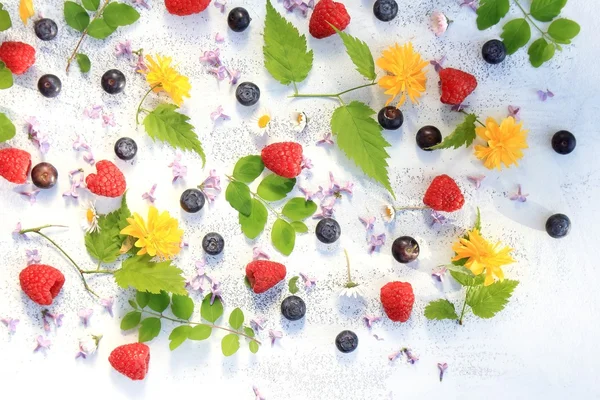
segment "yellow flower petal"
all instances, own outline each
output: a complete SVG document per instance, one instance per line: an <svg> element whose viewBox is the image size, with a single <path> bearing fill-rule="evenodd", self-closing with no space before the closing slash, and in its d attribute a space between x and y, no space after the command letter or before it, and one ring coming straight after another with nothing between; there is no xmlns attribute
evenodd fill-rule
<svg viewBox="0 0 600 400"><path fill-rule="evenodd" d="M190 97L189 91L191 90L191 85L188 78L182 75L171 66L172 60L170 57L156 56L156 61L152 56L148 55L145 57L148 71L138 71L146 74L146 80L156 93L163 91L167 93L179 107L183 102L183 97Z"/></svg>
<svg viewBox="0 0 600 400"><path fill-rule="evenodd" d="M518 166L518 162L523 156L523 149L528 148L527 141L527 135L528 131L522 129L522 122L517 124L513 117L508 117L502 121L500 125L492 118L488 118L484 127L476 127L476 135L487 142L487 146L479 145L474 146L475 156L483 161L485 167L489 169L496 169L501 170L503 166L508 167L514 164Z"/></svg>
<svg viewBox="0 0 600 400"><path fill-rule="evenodd" d="M33 0L22 0L20 1L19 10L19 15L24 25L27 25L28 20L34 15L34 13Z"/></svg>

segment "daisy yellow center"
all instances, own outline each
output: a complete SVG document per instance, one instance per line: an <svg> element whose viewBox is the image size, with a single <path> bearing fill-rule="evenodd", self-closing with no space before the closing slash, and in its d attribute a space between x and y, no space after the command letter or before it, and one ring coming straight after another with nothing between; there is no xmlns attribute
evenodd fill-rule
<svg viewBox="0 0 600 400"><path fill-rule="evenodd" d="M88 223L91 224L95 218L95 212L91 209L87 209L86 214L86 218Z"/></svg>
<svg viewBox="0 0 600 400"><path fill-rule="evenodd" d="M304 118L302 113L299 113L297 116L297 123L300 124L302 123Z"/></svg>
<svg viewBox="0 0 600 400"><path fill-rule="evenodd" d="M263 115L261 116L260 116L257 123L258 123L259 128L263 129L267 127L267 126L270 122L271 119L269 115Z"/></svg>

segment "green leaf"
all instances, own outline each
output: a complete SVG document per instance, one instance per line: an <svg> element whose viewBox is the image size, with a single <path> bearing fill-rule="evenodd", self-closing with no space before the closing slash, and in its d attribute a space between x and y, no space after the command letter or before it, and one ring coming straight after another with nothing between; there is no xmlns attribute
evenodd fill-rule
<svg viewBox="0 0 600 400"><path fill-rule="evenodd" d="M221 346L223 354L227 357L235 354L240 347L239 339L238 335L232 333L227 335L222 339Z"/></svg>
<svg viewBox="0 0 600 400"><path fill-rule="evenodd" d="M253 329L249 327L244 327L244 333L248 336L253 338L254 336L255 338L255 334Z"/></svg>
<svg viewBox="0 0 600 400"><path fill-rule="evenodd" d="M161 326L161 322L160 318L151 317L143 320L139 329L138 335L138 341L141 343L148 342L156 337L160 334Z"/></svg>
<svg viewBox="0 0 600 400"><path fill-rule="evenodd" d="M76 56L76 59L81 72L86 73L90 71L91 67L91 62L88 56L82 53L78 53Z"/></svg>
<svg viewBox="0 0 600 400"><path fill-rule="evenodd" d="M312 67L313 59L313 51L307 51L306 37L300 34L296 28L276 11L269 0L267 0L266 7L266 13L264 33L264 41L263 52L265 60L265 67L268 71L276 80L285 85L288 85L293 82L300 82L306 79Z"/></svg>
<svg viewBox="0 0 600 400"><path fill-rule="evenodd" d="M235 181L231 181L228 185L226 190L225 197L226 199L233 208L245 216L250 216L252 211L252 200L251 196L250 191L247 185L243 183Z"/></svg>
<svg viewBox="0 0 600 400"><path fill-rule="evenodd" d="M530 13L537 21L547 22L551 21L559 15L562 9L566 4L568 0L533 0L531 3Z"/></svg>
<svg viewBox="0 0 600 400"><path fill-rule="evenodd" d="M529 41L531 37L531 29L529 24L525 18L519 18L511 21L504 25L502 34L500 35L506 48L508 55L513 54L520 48L526 45Z"/></svg>
<svg viewBox="0 0 600 400"><path fill-rule="evenodd" d="M448 267L451 275L457 282L463 286L478 286L484 283L484 279L483 273L477 276L472 273L472 271L461 265L453 265Z"/></svg>
<svg viewBox="0 0 600 400"><path fill-rule="evenodd" d="M0 89L7 89L13 86L13 76L11 70L7 68L5 63L4 62L0 61Z"/></svg>
<svg viewBox="0 0 600 400"><path fill-rule="evenodd" d="M130 25L136 22L140 17L140 15L136 9L129 5L121 3L115 2L111 2L104 10L102 15L108 25L117 28L117 27Z"/></svg>
<svg viewBox="0 0 600 400"><path fill-rule="evenodd" d="M146 131L153 140L157 139L168 143L175 148L194 151L201 157L204 168L205 160L205 154L203 150L202 145L193 129L195 128L189 122L189 117L177 112L178 106L171 104L160 104L144 118L144 124Z"/></svg>
<svg viewBox="0 0 600 400"><path fill-rule="evenodd" d="M4 142L14 137L16 133L16 129L14 125L8 117L4 114L0 112L0 142Z"/></svg>
<svg viewBox="0 0 600 400"><path fill-rule="evenodd" d="M111 35L117 28L109 25L108 25L104 18L98 18L93 20L88 27L88 35L94 38L99 39L104 39Z"/></svg>
<svg viewBox="0 0 600 400"><path fill-rule="evenodd" d="M543 38L539 38L531 44L528 50L529 58L531 64L536 68L540 67L543 63L549 61L553 56L555 52L555 46L549 43Z"/></svg>
<svg viewBox="0 0 600 400"><path fill-rule="evenodd" d="M498 281L488 286L480 286L471 291L467 297L467 303L471 308L474 314L482 318L491 318L499 312L504 309L519 281L505 279L504 281Z"/></svg>
<svg viewBox="0 0 600 400"><path fill-rule="evenodd" d="M83 0L81 1L84 8L90 11L94 11L98 10L100 2L100 0Z"/></svg>
<svg viewBox="0 0 600 400"><path fill-rule="evenodd" d="M469 147L476 138L475 123L477 116L474 114L468 114L462 123L458 125L454 131L450 135L446 136L440 144L428 148L432 150L452 148L456 149L462 146Z"/></svg>
<svg viewBox="0 0 600 400"><path fill-rule="evenodd" d="M306 224L304 222L298 221L293 221L289 224L295 229L296 233L304 233L308 232L308 228Z"/></svg>
<svg viewBox="0 0 600 400"><path fill-rule="evenodd" d="M283 199L294 187L296 183L296 178L289 179L273 174L268 175L262 180L257 189L257 194L262 198L268 201L277 201Z"/></svg>
<svg viewBox="0 0 600 400"><path fill-rule="evenodd" d="M456 313L454 305L446 299L440 299L435 301L430 302L426 307L424 313L426 317L431 320L458 319L458 315Z"/></svg>
<svg viewBox="0 0 600 400"><path fill-rule="evenodd" d="M71 1L66 1L64 5L64 16L67 24L74 29L82 33L88 26L90 22L90 18L87 12L83 7L76 3Z"/></svg>
<svg viewBox="0 0 600 400"><path fill-rule="evenodd" d="M334 25L330 24L330 25L337 33L341 37L347 53L356 67L356 70L367 79L372 81L376 79L374 60L371 51L367 44L359 39L337 29Z"/></svg>
<svg viewBox="0 0 600 400"><path fill-rule="evenodd" d="M481 232L481 215L479 207L477 207L477 213L476 222L475 220L474 228Z"/></svg>
<svg viewBox="0 0 600 400"><path fill-rule="evenodd" d="M184 325L176 327L169 336L170 341L169 346L170 350L173 351L187 340L193 328L188 325Z"/></svg>
<svg viewBox="0 0 600 400"><path fill-rule="evenodd" d="M241 309L239 308L235 308L231 313L229 319L229 324L233 329L237 330L241 328L244 322L244 315Z"/></svg>
<svg viewBox="0 0 600 400"><path fill-rule="evenodd" d="M211 294L208 294L204 299L201 305L201 317L210 322L215 323L223 314L223 305L220 299L216 297L213 305L210 304L211 298Z"/></svg>
<svg viewBox="0 0 600 400"><path fill-rule="evenodd" d="M147 292L136 291L136 300L140 308L144 308L148 305L150 298L150 294Z"/></svg>
<svg viewBox="0 0 600 400"><path fill-rule="evenodd" d="M135 309L137 309L138 308L137 304L134 299L129 299L128 302L131 307Z"/></svg>
<svg viewBox="0 0 600 400"><path fill-rule="evenodd" d="M164 290L157 294L149 293L149 301L148 306L154 311L161 313L167 309L170 303L170 298L169 293L165 292Z"/></svg>
<svg viewBox="0 0 600 400"><path fill-rule="evenodd" d="M126 219L132 216L128 208L126 200L126 196L123 196L120 208L108 214L99 216L98 221L99 231L88 233L85 234L85 242L86 248L91 256L104 263L110 263L115 261L120 255L120 250L122 243L127 238L119 233L127 223Z"/></svg>
<svg viewBox="0 0 600 400"><path fill-rule="evenodd" d="M299 276L296 276L290 279L288 284L289 290L291 294L296 294L299 290L297 283L299 279Z"/></svg>
<svg viewBox="0 0 600 400"><path fill-rule="evenodd" d="M382 128L371 116L376 112L365 104L357 101L353 101L347 105L341 106L334 111L331 121L331 129L338 139L338 145L351 160L362 169L365 174L380 183L394 196L390 183L387 169L388 165L387 160L389 156L385 148L391 146L381 134Z"/></svg>
<svg viewBox="0 0 600 400"><path fill-rule="evenodd" d="M194 309L194 303L190 297L186 295L173 295L172 300L171 309L174 315L180 319L189 320L193 313Z"/></svg>
<svg viewBox="0 0 600 400"><path fill-rule="evenodd" d="M271 234L272 242L273 246L284 255L289 256L292 252L294 248L295 244L296 233L295 230L289 223L282 219L278 218L275 222L273 226Z"/></svg>
<svg viewBox="0 0 600 400"><path fill-rule="evenodd" d="M259 346L257 342L253 340L249 342L249 350L254 354L256 354L258 352L259 348Z"/></svg>
<svg viewBox="0 0 600 400"><path fill-rule="evenodd" d="M152 262L150 256L145 255L143 256L136 256L129 258L123 262L121 269L117 270L114 275L116 283L122 288L126 289L130 286L139 291L146 291L154 294L159 293L163 290L175 294L179 294L183 295L187 294L185 287L185 281L182 275L182 270L171 264L170 260L158 262Z"/></svg>
<svg viewBox="0 0 600 400"><path fill-rule="evenodd" d="M302 197L297 197L289 200L283 208L282 213L284 215L293 221L300 221L305 219L311 216L315 213L317 209L317 205L312 201L307 201Z"/></svg>
<svg viewBox="0 0 600 400"><path fill-rule="evenodd" d="M142 315L142 313L138 311L133 311L128 313L123 317L121 321L120 328L122 330L129 330L134 328L137 327L140 322Z"/></svg>
<svg viewBox="0 0 600 400"><path fill-rule="evenodd" d="M484 30L497 24L508 12L510 7L509 0L481 0L477 12L477 26L479 30Z"/></svg>
<svg viewBox="0 0 600 400"><path fill-rule="evenodd" d="M212 328L210 326L201 324L193 327L191 331L188 336L189 339L192 340L200 341L209 338L212 332Z"/></svg>
<svg viewBox="0 0 600 400"><path fill-rule="evenodd" d="M248 278L248 277L245 276L244 279L244 285L249 288L252 289L252 286Z"/></svg>
<svg viewBox="0 0 600 400"><path fill-rule="evenodd" d="M233 176L235 179L245 183L250 183L254 181L263 171L265 167L261 157L257 155L252 155L241 158L234 167Z"/></svg>
<svg viewBox="0 0 600 400"><path fill-rule="evenodd" d="M574 21L567 19L560 18L556 20L551 23L548 29L548 33L553 39L559 43L566 44L570 44L572 39L578 35L580 31L580 26Z"/></svg>
<svg viewBox="0 0 600 400"><path fill-rule="evenodd" d="M0 2L0 31L5 31L12 27L12 23L11 20L10 15L8 11L4 10L3 6Z"/></svg>
<svg viewBox="0 0 600 400"><path fill-rule="evenodd" d="M267 220L268 216L268 212L266 208L259 200L255 199L251 199L252 205L252 210L249 216L246 216L241 213L239 215L239 222L241 226L242 232L250 239L254 239L264 230Z"/></svg>

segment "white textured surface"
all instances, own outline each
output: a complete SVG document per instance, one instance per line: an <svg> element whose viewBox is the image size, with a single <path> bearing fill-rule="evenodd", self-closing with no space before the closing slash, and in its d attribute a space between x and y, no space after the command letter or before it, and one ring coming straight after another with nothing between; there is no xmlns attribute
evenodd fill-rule
<svg viewBox="0 0 600 400"><path fill-rule="evenodd" d="M455 223L432 230L427 214L405 212L393 226L384 227L379 218L375 230L392 238L405 234L418 237L423 251L418 265L398 265L390 256L391 239L379 252L369 257L359 216L375 215L387 196L382 188L362 178L337 149L324 149L313 144L326 132L335 102L327 100L288 101L289 90L268 77L261 64L263 0L232 1L230 7L242 5L250 9L253 20L249 31L238 35L227 31L226 18L212 5L203 14L185 18L171 17L157 0L134 27L120 30L109 41L86 40L83 50L92 59L92 71L83 78L75 65L68 77L64 73L65 61L78 36L63 25L61 0L36 1L36 7L61 25L58 39L44 44L17 20L17 0L3 1L13 17L14 28L2 35L2 40L19 39L36 45L38 63L9 90L0 92L0 108L19 126L19 135L8 144L30 150L36 163L42 159L22 130L27 116L36 116L53 143L44 159L56 165L60 173L58 188L40 194L37 205L30 205L4 181L0 183L2 267L0 271L0 316L22 320L14 337L0 325L0 373L5 397L30 398L45 393L48 398L163 398L171 396L253 399L252 384L257 385L268 399L430 399L437 395L455 399L588 399L600 397L597 381L599 351L595 340L600 334L596 272L599 182L597 118L600 111L597 26L594 1L571 0L562 14L580 22L583 33L548 65L534 71L523 49L496 68L485 65L479 55L481 44L500 33L499 26L480 33L475 26L475 15L457 0L401 2L399 17L387 25L374 19L367 0L346 1L353 20L347 31L367 41L376 56L391 43L411 40L426 60L448 55L447 65L474 72L480 84L468 101L480 116L504 117L508 104L520 105L531 144L521 167L499 173L486 171L468 150L423 153L415 146L414 135L421 125L434 124L446 135L462 118L439 104L434 69L428 71L428 91L420 105L404 107L406 121L401 131L384 133L392 145L390 175L400 204L418 204L432 176L445 172L455 177L465 193L466 207L451 216ZM119 136L133 136L140 148L134 164L118 163L127 176L130 209L146 213L141 194L158 182L157 206L180 217L191 246L176 261L189 275L202 252L200 241L204 233L215 230L224 234L227 246L224 257L209 261L209 273L222 281L228 311L239 305L249 315L266 315L269 328L282 330L286 336L274 347L265 344L255 357L243 348L233 358L223 359L217 338L199 343L187 343L171 354L166 330L151 343L151 369L144 382L132 382L111 370L106 358L113 347L136 340L134 334L121 334L118 317L128 310L128 296L106 277L93 278L91 283L103 297L118 296L113 320L86 295L70 265L43 241L14 241L10 233L19 220L25 228L48 223L67 223L72 229L51 233L82 265L92 267L79 227L80 207L59 195L68 188L67 170L86 166L70 145L78 132L91 144L97 159L113 159L112 145ZM214 206L191 218L179 212L179 192L202 181L211 167L228 174L239 156L255 153L266 143L286 139L300 140L316 168L301 180L312 188L326 183L330 169L339 180L356 182L354 196L337 207L336 216L344 229L340 242L332 248L320 247L312 233L299 238L294 254L287 259L273 251L266 233L255 241L288 266L289 275L304 271L318 278L317 289L302 295L309 307L305 322L290 324L281 320L278 308L287 291L283 286L262 297L251 295L243 285L242 272L254 245L240 234L236 216L222 195ZM468 316L463 327L451 322L428 322L422 314L426 302L444 295L429 276L436 265L448 261L454 239L472 224L476 206L481 207L485 236L514 246L517 263L506 268L507 276L521 281L508 308L491 321ZM172 185L169 165L175 153L169 146L154 145L134 123L135 108L147 86L126 61L113 57L114 44L129 38L135 47L172 56L193 84L192 97L184 106L203 142L209 162L203 171L198 156L183 155L190 172L185 182ZM54 345L46 354L32 352L36 336L43 333L40 310L21 293L17 280L28 248L40 249L43 261L64 270L67 282L51 311L65 313L64 326L49 335ZM202 51L216 48L214 33L222 32L227 40L220 46L225 64L242 70L242 79L256 82L262 90L260 105L269 108L276 119L270 134L258 137L246 128L253 111L236 105L232 87L208 74L198 60ZM362 84L336 37L319 41L309 38L309 47L315 50L315 66L300 92L335 91ZM372 330L386 340L377 342L361 321L364 314L383 315L378 299L379 287L391 280L409 281L414 287L416 299L411 319L405 325L379 321ZM337 291L344 278L343 247L350 249L356 280L367 285L367 301L355 303L338 300ZM125 71L128 79L126 93L112 97L102 93L99 83L103 71L115 67ZM557 211L570 215L573 230L565 240L551 240L542 229L546 218ZM570 129L578 138L577 150L569 156L558 156L550 147L550 136L559 129ZM63 93L55 100L43 99L35 89L38 77L51 72L63 79ZM87 360L75 360L77 338L87 333L104 334L98 354ZM115 115L118 127L103 129L99 120L82 120L84 107L101 102ZM437 40L428 29L428 15L436 7L455 21L445 36ZM341 329L353 329L360 337L359 349L349 356L338 353L333 340ZM295 137L287 123L289 112L304 109L311 119L306 132ZM346 96L369 102L377 110L386 99L376 86ZM406 345L421 357L416 365L388 361L387 356ZM505 197L519 182L530 195L526 204L516 204ZM212 125L208 114L221 103L233 120ZM83 329L76 314L81 308L94 308L90 329ZM478 172L488 176L478 192L465 177ZM537 99L536 90L550 88L557 96L544 103ZM450 364L443 383L438 382L437 361ZM287 15L302 32L307 32L308 19ZM449 286L443 288L449 299L460 300L464 295ZM99 199L101 212L113 209L117 203Z"/></svg>

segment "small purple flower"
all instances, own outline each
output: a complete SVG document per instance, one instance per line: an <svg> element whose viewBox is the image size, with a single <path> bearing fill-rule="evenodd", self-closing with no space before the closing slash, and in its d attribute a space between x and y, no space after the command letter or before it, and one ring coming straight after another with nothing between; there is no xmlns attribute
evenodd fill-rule
<svg viewBox="0 0 600 400"><path fill-rule="evenodd" d="M96 119L100 118L101 113L103 109L103 105L93 105L88 107L84 110L84 111L83 115L88 118L92 119Z"/></svg>
<svg viewBox="0 0 600 400"><path fill-rule="evenodd" d="M221 191L220 181L220 177L217 173L215 169L211 169L209 175L198 187L210 204L214 201Z"/></svg>
<svg viewBox="0 0 600 400"><path fill-rule="evenodd" d="M475 12L476 12L478 7L477 2L479 0L462 0L464 1L460 4L461 8L462 6L466 6L468 7Z"/></svg>
<svg viewBox="0 0 600 400"><path fill-rule="evenodd" d="M241 71L232 69L230 69L226 67L226 70L229 76L229 82L232 86L233 85L237 84L238 81L241 76Z"/></svg>
<svg viewBox="0 0 600 400"><path fill-rule="evenodd" d="M201 57L200 55L200 61L202 62L206 62L214 66L218 66L222 65L220 58L220 49L217 48L216 50L205 51Z"/></svg>
<svg viewBox="0 0 600 400"><path fill-rule="evenodd" d="M115 47L115 57L116 55L118 57L122 55L127 57L131 57L132 55L131 42L128 40L122 42L118 42L116 46Z"/></svg>
<svg viewBox="0 0 600 400"><path fill-rule="evenodd" d="M523 194L522 192L522 188L520 184L518 184L518 188L517 192L513 194L509 197L511 201L526 202L527 200L527 196L529 196L529 194Z"/></svg>
<svg viewBox="0 0 600 400"><path fill-rule="evenodd" d="M270 259L270 256L259 247L257 246L253 248L253 260L258 260L262 258L268 260Z"/></svg>
<svg viewBox="0 0 600 400"><path fill-rule="evenodd" d="M374 227L374 224L376 220L376 217L372 216L373 217L369 217L363 218L364 217L359 217L360 222L362 223L367 231L371 231Z"/></svg>
<svg viewBox="0 0 600 400"><path fill-rule="evenodd" d="M79 345L78 347L79 351L76 355L75 359L81 358L85 359L95 353L98 347L100 341L103 335L90 335L83 338L79 339Z"/></svg>
<svg viewBox="0 0 600 400"><path fill-rule="evenodd" d="M376 334L371 335L378 341L382 341L385 339Z"/></svg>
<svg viewBox="0 0 600 400"><path fill-rule="evenodd" d="M51 341L47 339L46 339L41 335L39 335L36 340L37 341L37 345L35 349L34 348L34 352L39 352L37 351L49 349L51 345Z"/></svg>
<svg viewBox="0 0 600 400"><path fill-rule="evenodd" d="M79 134L75 140L74 139L73 145L73 149L77 151L84 151L83 156L84 161L85 161L90 165L94 165L95 161L91 148Z"/></svg>
<svg viewBox="0 0 600 400"><path fill-rule="evenodd" d="M212 278L211 283L211 299L210 304L213 305L214 301L218 298L223 302L221 287L221 283L218 281Z"/></svg>
<svg viewBox="0 0 600 400"><path fill-rule="evenodd" d="M393 353L388 356L389 361L394 361L403 354L404 349L400 349L399 351Z"/></svg>
<svg viewBox="0 0 600 400"><path fill-rule="evenodd" d="M26 249L27 265L38 264L41 262L41 257L37 249L33 249L33 250Z"/></svg>
<svg viewBox="0 0 600 400"><path fill-rule="evenodd" d="M298 189L304 194L305 200L306 201L310 201L316 198L321 199L323 198L323 191L322 187L319 187L319 190L315 192L311 192L311 191L305 188L299 186Z"/></svg>
<svg viewBox="0 0 600 400"><path fill-rule="evenodd" d="M116 126L116 123L114 119L114 115L112 113L110 114L103 114L102 117L102 126L105 128L109 126L114 127Z"/></svg>
<svg viewBox="0 0 600 400"><path fill-rule="evenodd" d="M57 328L62 326L62 320L64 316L64 314L54 314L49 311L50 310L45 309L43 310L42 311L42 318L44 326L44 330L46 331L50 331L50 321L52 321L56 327Z"/></svg>
<svg viewBox="0 0 600 400"><path fill-rule="evenodd" d="M407 361L412 364L415 364L419 359L416 355L415 356L409 348L404 348L403 350L407 357Z"/></svg>
<svg viewBox="0 0 600 400"><path fill-rule="evenodd" d="M78 169L69 172L69 179L71 183L71 187L69 191L63 193L63 197L71 197L78 200L79 195L77 192L77 188L84 188L84 175L82 169Z"/></svg>
<svg viewBox="0 0 600 400"><path fill-rule="evenodd" d="M447 272L447 268L445 267L440 267L440 268L432 273L432 278L438 281L438 282L442 282L442 279L446 272Z"/></svg>
<svg viewBox="0 0 600 400"><path fill-rule="evenodd" d="M386 234L382 232L382 234L376 236L371 234L371 238L368 242L369 248L369 254L371 254L382 246L385 245L386 238Z"/></svg>
<svg viewBox="0 0 600 400"><path fill-rule="evenodd" d="M305 17L307 16L308 10L314 8L314 0L311 0L307 3L302 0L284 0L283 3L284 8L289 12L293 12L296 9L300 10L301 14Z"/></svg>
<svg viewBox="0 0 600 400"><path fill-rule="evenodd" d="M258 332L265 329L264 324L266 323L266 319L261 317L257 317L255 318L250 320L250 327L254 330L255 334L258 334Z"/></svg>
<svg viewBox="0 0 600 400"><path fill-rule="evenodd" d="M328 190L324 192L324 196L333 196L337 198L341 197L341 193L346 193L351 195L353 192L353 188L354 184L352 182L348 182L343 186L336 182L332 172L329 172L330 184Z"/></svg>
<svg viewBox="0 0 600 400"><path fill-rule="evenodd" d="M203 260L198 260L195 264L196 268L196 272L186 283L186 287L190 288L201 293L205 290L207 290L206 285L208 284L210 287L211 280L206 274L205 265L207 263Z"/></svg>
<svg viewBox="0 0 600 400"><path fill-rule="evenodd" d="M280 331L278 331L270 329L268 333L273 347L277 339L279 339L283 337L283 333Z"/></svg>
<svg viewBox="0 0 600 400"><path fill-rule="evenodd" d="M439 371L439 378L440 382L442 382L444 374L448 367L448 364L444 362L445 363L437 363L437 364Z"/></svg>
<svg viewBox="0 0 600 400"><path fill-rule="evenodd" d="M325 134L324 138L316 142L317 145L325 144L328 145L334 145L334 143L332 139L332 133L330 132L326 134Z"/></svg>
<svg viewBox="0 0 600 400"><path fill-rule="evenodd" d="M138 58L136 63L134 67L135 67L136 72L142 74L146 73L149 69L146 64L145 61L143 54L141 52L138 54Z"/></svg>
<svg viewBox="0 0 600 400"><path fill-rule="evenodd" d="M444 55L439 59L435 59L430 61L430 65L433 65L434 67L435 72L439 73L443 68L443 65L446 60L446 56Z"/></svg>
<svg viewBox="0 0 600 400"><path fill-rule="evenodd" d="M451 107L451 111L460 112L467 109L470 106L462 104L454 105Z"/></svg>
<svg viewBox="0 0 600 400"><path fill-rule="evenodd" d="M153 205L156 199L155 195L155 191L157 187L157 184L155 183L148 192L143 193L142 198L144 200L148 200Z"/></svg>
<svg viewBox="0 0 600 400"><path fill-rule="evenodd" d="M181 249L189 247L189 243L187 241L183 240L182 240L180 244L180 248L183 248Z"/></svg>
<svg viewBox="0 0 600 400"><path fill-rule="evenodd" d="M36 203L37 197L37 196L40 192L40 189L33 189L31 190L27 190L19 191L18 193L23 196L26 196L31 204L32 204Z"/></svg>
<svg viewBox="0 0 600 400"><path fill-rule="evenodd" d="M18 222L16 225L15 229L12 232L13 236L21 236L22 234L21 235L22 226L21 222Z"/></svg>
<svg viewBox="0 0 600 400"><path fill-rule="evenodd" d="M545 101L549 98L550 98L554 97L554 93L552 92L548 89L545 90L547 91L538 90L537 93L538 97L541 101Z"/></svg>
<svg viewBox="0 0 600 400"><path fill-rule="evenodd" d="M40 151L42 154L46 154L48 152L50 145L48 141L47 135L41 133L39 127L39 123L35 117L31 117L26 120L26 126L29 138Z"/></svg>
<svg viewBox="0 0 600 400"><path fill-rule="evenodd" d="M147 2L147 0L131 0L133 4L139 6L143 7L147 9L150 9L150 5Z"/></svg>
<svg viewBox="0 0 600 400"><path fill-rule="evenodd" d="M303 281L305 286L305 289L309 289L315 286L316 284L316 279L308 275L301 272L299 274Z"/></svg>
<svg viewBox="0 0 600 400"><path fill-rule="evenodd" d="M219 9L221 13L225 13L227 1L225 0L215 0L214 6Z"/></svg>
<svg viewBox="0 0 600 400"><path fill-rule="evenodd" d="M215 111L211 112L210 117L213 122L215 122L220 118L224 120L230 120L230 117L224 113L224 110L222 106L220 104Z"/></svg>
<svg viewBox="0 0 600 400"><path fill-rule="evenodd" d="M88 327L90 319L93 313L93 309L83 309L78 312L78 315L84 327Z"/></svg>
<svg viewBox="0 0 600 400"><path fill-rule="evenodd" d="M519 113L521 109L519 106L514 106L510 105L509 104L508 109L509 116L513 117L516 120L514 121L519 121L520 119Z"/></svg>
<svg viewBox="0 0 600 400"><path fill-rule="evenodd" d="M220 43L224 42L225 41L225 37L218 32L215 35L215 42Z"/></svg>
<svg viewBox="0 0 600 400"><path fill-rule="evenodd" d="M332 217L334 213L334 207L336 200L334 197L328 197L322 201L320 205L321 211L319 214L315 214L312 219L317 219L328 218Z"/></svg>
<svg viewBox="0 0 600 400"><path fill-rule="evenodd" d="M436 224L443 225L449 221L447 217L435 210L432 210L431 213L432 221L431 226L433 226Z"/></svg>
<svg viewBox="0 0 600 400"><path fill-rule="evenodd" d="M8 317L0 319L0 323L1 322L8 328L9 332L9 333L13 334L16 333L17 326L21 320Z"/></svg>
<svg viewBox="0 0 600 400"><path fill-rule="evenodd" d="M365 315L363 318L368 328L371 328L373 324L374 323L381 320L381 317L379 316Z"/></svg>
<svg viewBox="0 0 600 400"><path fill-rule="evenodd" d="M253 386L253 391L255 396L255 400L265 400L267 399L263 396L262 395L259 390L256 386Z"/></svg>
<svg viewBox="0 0 600 400"><path fill-rule="evenodd" d="M301 168L304 169L312 169L313 167L312 161L309 159L305 157L304 156L301 162Z"/></svg>
<svg viewBox="0 0 600 400"><path fill-rule="evenodd" d="M474 184L476 189L478 189L481 187L482 181L487 177L484 175L470 175L466 177L470 182Z"/></svg>
<svg viewBox="0 0 600 400"><path fill-rule="evenodd" d="M174 160L170 165L169 163L168 167L172 168L173 178L172 182L174 183L179 179L184 179L187 173L187 166L184 166L181 162L182 154L178 151Z"/></svg>
<svg viewBox="0 0 600 400"><path fill-rule="evenodd" d="M110 298L105 298L100 300L101 305L110 316L113 317L113 312L114 298L112 297L108 297Z"/></svg>

